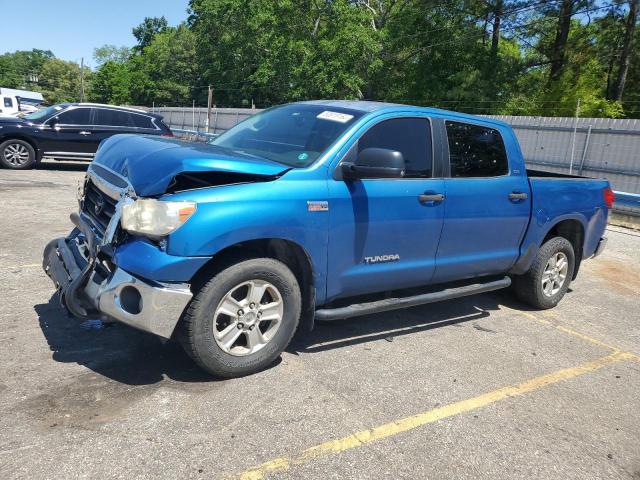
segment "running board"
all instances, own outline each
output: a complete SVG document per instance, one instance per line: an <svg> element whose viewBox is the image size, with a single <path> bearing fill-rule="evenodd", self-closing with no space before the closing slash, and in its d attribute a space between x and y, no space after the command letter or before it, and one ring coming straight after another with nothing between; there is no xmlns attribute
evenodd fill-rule
<svg viewBox="0 0 640 480"><path fill-rule="evenodd" d="M349 306L332 309L320 309L315 311L315 319L323 321L331 321L410 307L463 297L505 288L511 286L511 280L508 276L502 279L483 283L478 283L459 287L455 287L434 292L407 297L385 299L366 303L354 304Z"/></svg>

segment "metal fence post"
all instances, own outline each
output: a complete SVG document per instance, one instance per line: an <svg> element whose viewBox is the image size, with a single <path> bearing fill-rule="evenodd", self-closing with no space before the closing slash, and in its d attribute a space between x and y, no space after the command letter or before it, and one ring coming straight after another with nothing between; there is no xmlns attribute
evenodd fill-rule
<svg viewBox="0 0 640 480"><path fill-rule="evenodd" d="M579 114L580 106L580 100L578 97L576 108L574 123L573 135L572 142L570 162L569 169L569 174L572 175L575 146L577 133L577 126Z"/></svg>
<svg viewBox="0 0 640 480"><path fill-rule="evenodd" d="M579 169L578 175L582 175L584 165L587 153L591 135L592 125L589 125L586 137L583 151L580 164Z"/></svg>

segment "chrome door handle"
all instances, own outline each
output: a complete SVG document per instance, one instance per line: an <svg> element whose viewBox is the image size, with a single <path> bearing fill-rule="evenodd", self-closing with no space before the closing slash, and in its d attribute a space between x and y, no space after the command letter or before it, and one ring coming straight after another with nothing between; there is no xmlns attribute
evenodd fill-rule
<svg viewBox="0 0 640 480"><path fill-rule="evenodd" d="M525 200L529 197L527 193L517 192L510 192L508 196L510 201L518 201Z"/></svg>
<svg viewBox="0 0 640 480"><path fill-rule="evenodd" d="M92 133L89 131L80 131L79 134L82 135L89 135Z"/></svg>
<svg viewBox="0 0 640 480"><path fill-rule="evenodd" d="M418 198L421 203L434 202L438 203L444 201L445 197L443 194L422 194L418 196Z"/></svg>

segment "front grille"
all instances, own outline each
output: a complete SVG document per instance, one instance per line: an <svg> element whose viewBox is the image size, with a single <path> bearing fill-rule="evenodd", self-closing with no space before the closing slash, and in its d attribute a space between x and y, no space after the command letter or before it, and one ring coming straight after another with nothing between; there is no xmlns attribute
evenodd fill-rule
<svg viewBox="0 0 640 480"><path fill-rule="evenodd" d="M89 217L95 227L99 230L101 235L104 233L111 218L115 212L116 201L105 194L95 186L93 182L89 180L86 187L82 210L85 215Z"/></svg>

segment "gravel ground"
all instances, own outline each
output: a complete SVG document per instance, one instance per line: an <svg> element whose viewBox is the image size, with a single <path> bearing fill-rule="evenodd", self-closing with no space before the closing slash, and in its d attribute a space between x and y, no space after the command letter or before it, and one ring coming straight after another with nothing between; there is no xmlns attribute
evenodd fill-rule
<svg viewBox="0 0 640 480"><path fill-rule="evenodd" d="M545 312L531 311L504 291L320 326L311 334L299 335L277 364L262 373L241 379L216 381L199 371L178 347L116 323L101 329L84 328L80 320L67 317L57 303L51 283L39 267L44 243L71 230L68 214L76 208L75 193L85 165L46 163L39 170L23 172L0 171L0 204L9 207L0 218L0 427L0 479L91 478L319 478L457 478L640 479L640 233L611 226L608 247L600 258L584 263L581 274L557 309Z"/></svg>

